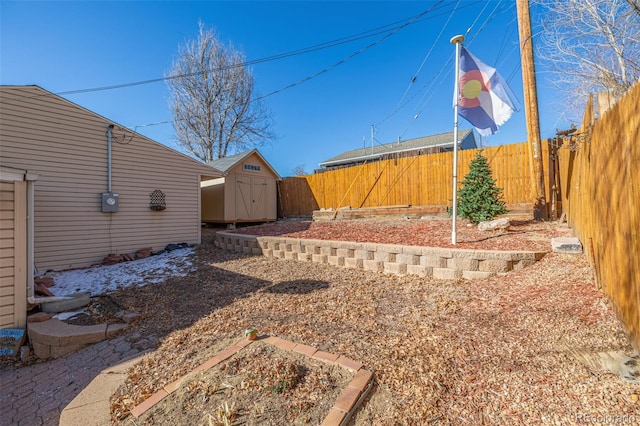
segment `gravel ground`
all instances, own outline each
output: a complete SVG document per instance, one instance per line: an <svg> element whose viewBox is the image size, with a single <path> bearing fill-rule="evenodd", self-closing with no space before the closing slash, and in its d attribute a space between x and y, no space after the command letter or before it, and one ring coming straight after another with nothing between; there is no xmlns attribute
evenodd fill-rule
<svg viewBox="0 0 640 426"><path fill-rule="evenodd" d="M131 371L127 381L112 398L114 414L125 412L157 390L185 374L239 337L247 326L256 326L261 332L359 360L376 374L376 387L353 419L356 425L424 424L455 425L501 424L527 424L640 423L640 385L602 368L599 353L607 352L609 358L626 361L622 354L632 355L632 348L620 323L594 282L592 271L584 255L549 254L533 266L498 277L473 281L438 281L409 276L401 277L317 264L229 253L215 248L209 238L196 251L198 270L185 278L171 278L162 284L130 289L111 294L119 304L142 315L136 331L158 347ZM557 227L544 223L539 233L530 230L526 241L540 241L546 237L545 248L549 247L549 236L558 234ZM531 244L522 242L524 228L503 245L508 246L520 238L522 249L530 249ZM405 244L410 244L412 232L405 232ZM380 226L359 228L361 233ZM378 232L370 238L382 238Z"/></svg>

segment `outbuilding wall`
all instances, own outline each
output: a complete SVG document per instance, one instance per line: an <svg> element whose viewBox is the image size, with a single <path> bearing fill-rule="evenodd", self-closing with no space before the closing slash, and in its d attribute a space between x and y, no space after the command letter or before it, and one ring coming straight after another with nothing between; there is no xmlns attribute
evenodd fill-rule
<svg viewBox="0 0 640 426"><path fill-rule="evenodd" d="M254 153L240 161L227 171L224 179L216 180L217 184L203 182L203 208L202 218L204 222L224 223L272 221L277 220L277 194L276 183L277 177L273 174L272 169L258 154Z"/></svg>

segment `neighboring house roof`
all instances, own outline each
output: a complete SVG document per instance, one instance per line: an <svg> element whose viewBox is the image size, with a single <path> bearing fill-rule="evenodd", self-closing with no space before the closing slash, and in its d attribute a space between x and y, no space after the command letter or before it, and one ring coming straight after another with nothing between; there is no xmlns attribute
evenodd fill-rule
<svg viewBox="0 0 640 426"><path fill-rule="evenodd" d="M375 160L385 155L396 153L412 151L423 149L439 147L446 148L453 147L453 132L439 134L412 139L404 141L357 149L345 152L320 163L320 167L327 167L362 162L366 160ZM469 138L472 146L477 147L474 134L470 128L465 130L460 130L458 134L458 140L459 144L464 140ZM465 147L470 147L466 143Z"/></svg>
<svg viewBox="0 0 640 426"><path fill-rule="evenodd" d="M225 157L219 158L219 159L207 162L206 164L222 172L225 177L228 172L238 164L255 153L267 166L271 172L275 175L277 180L282 180L281 176L277 172L269 163L260 153L257 149L253 149L248 151L243 152L233 155Z"/></svg>

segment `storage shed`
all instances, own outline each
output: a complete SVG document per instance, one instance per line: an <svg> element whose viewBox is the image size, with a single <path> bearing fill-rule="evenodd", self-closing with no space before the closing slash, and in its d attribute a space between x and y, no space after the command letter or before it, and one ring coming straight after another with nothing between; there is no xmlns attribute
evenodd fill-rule
<svg viewBox="0 0 640 426"><path fill-rule="evenodd" d="M199 243L201 239L200 200L200 181L222 176L221 172L37 86L0 86L0 288L0 327L19 327L25 324L27 303L34 303L33 272L87 267L100 262L110 254L133 254L140 249L162 250L169 243Z"/></svg>
<svg viewBox="0 0 640 426"><path fill-rule="evenodd" d="M240 222L268 222L277 220L277 181L283 180L272 166L267 162L257 149L212 161L207 164L223 173L223 177L201 182L202 197L202 221L206 223L227 223L234 224Z"/></svg>

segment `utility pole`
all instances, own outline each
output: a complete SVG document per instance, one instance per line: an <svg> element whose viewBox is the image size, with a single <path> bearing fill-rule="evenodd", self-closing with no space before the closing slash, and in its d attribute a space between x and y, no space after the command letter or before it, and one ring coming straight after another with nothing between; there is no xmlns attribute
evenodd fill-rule
<svg viewBox="0 0 640 426"><path fill-rule="evenodd" d="M536 219L547 219L547 211L543 167L539 119L536 81L529 4L529 0L516 0L520 45L524 94L525 113L526 121L528 142L530 146L533 181L532 185L535 189L536 198L534 212Z"/></svg>

